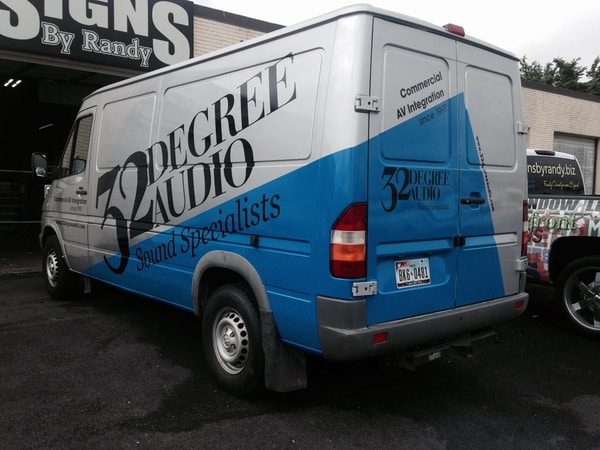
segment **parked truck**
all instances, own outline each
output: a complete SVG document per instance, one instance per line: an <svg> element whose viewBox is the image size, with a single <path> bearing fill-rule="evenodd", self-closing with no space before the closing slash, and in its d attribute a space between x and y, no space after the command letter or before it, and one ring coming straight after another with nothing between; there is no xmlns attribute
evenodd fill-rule
<svg viewBox="0 0 600 450"><path fill-rule="evenodd" d="M54 180L44 203L41 235L47 288L53 296L69 295L77 277L99 280L194 313L202 318L202 343L209 366L219 383L234 393L247 394L263 385L280 392L306 386L305 352L341 361L408 350L407 362L412 365L439 358L443 352L498 338L489 325L518 316L526 308L523 206L526 202L526 172L518 59L501 49L468 37L455 25L440 27L360 4L207 55L103 88L84 100L61 161L51 172ZM41 177L49 173L43 155L34 155L34 169Z"/></svg>
<svg viewBox="0 0 600 450"><path fill-rule="evenodd" d="M600 335L600 197L586 192L582 171L577 160L573 155L557 151L527 149L528 169L529 211L528 281L555 285L556 296L567 319L581 331L591 335Z"/></svg>

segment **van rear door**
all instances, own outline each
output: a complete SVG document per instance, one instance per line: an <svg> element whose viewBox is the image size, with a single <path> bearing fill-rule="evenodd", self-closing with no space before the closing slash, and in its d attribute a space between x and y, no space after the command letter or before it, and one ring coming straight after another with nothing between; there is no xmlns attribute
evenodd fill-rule
<svg viewBox="0 0 600 450"><path fill-rule="evenodd" d="M371 93L380 99L380 112L370 115L369 146L367 261L367 279L378 281L378 293L367 300L367 323L373 324L455 307L457 251L453 241L458 234L458 149L456 83L456 43L452 39L375 18L373 35Z"/></svg>
<svg viewBox="0 0 600 450"><path fill-rule="evenodd" d="M460 191L459 220L460 234L464 244L458 254L457 289L457 307L519 292L519 273L516 265L521 253L520 239L523 228L522 210L525 192L525 151L517 153L517 122L520 118L520 87L516 61L458 41L457 46L458 89L459 93Z"/></svg>

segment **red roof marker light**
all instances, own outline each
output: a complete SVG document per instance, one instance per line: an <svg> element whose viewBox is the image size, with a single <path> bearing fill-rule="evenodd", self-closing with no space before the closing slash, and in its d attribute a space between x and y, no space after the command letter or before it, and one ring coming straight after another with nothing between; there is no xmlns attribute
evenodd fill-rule
<svg viewBox="0 0 600 450"><path fill-rule="evenodd" d="M444 25L444 28L449 32L457 35L463 37L465 36L465 31L463 27L455 24L447 23L449 24Z"/></svg>

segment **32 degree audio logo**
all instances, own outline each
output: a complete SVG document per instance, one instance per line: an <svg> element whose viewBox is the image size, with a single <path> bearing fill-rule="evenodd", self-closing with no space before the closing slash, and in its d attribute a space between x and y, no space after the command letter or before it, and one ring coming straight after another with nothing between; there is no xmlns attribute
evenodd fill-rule
<svg viewBox="0 0 600 450"><path fill-rule="evenodd" d="M381 178L384 182L383 191L387 201L381 201L381 205L386 212L390 212L395 211L398 201L427 202L437 202L441 200L444 192L450 185L450 172L445 170L425 170L411 169L403 167L384 167Z"/></svg>
<svg viewBox="0 0 600 450"><path fill-rule="evenodd" d="M162 224L170 224L195 212L200 213L205 202L233 193L249 181L255 165L255 152L251 142L251 135L241 136L250 127L259 123L297 99L297 87L292 74L294 58L291 54L263 68L226 94L195 113L188 122L181 124L149 147L132 153L124 161L99 177L96 192L95 208L101 211L104 204L102 230L109 220L115 223L120 256L115 266L105 256L105 263L114 274L124 273L130 256L130 241ZM210 235L224 237L278 217L280 213L279 195L262 196L260 200L245 199L237 204L237 212L218 211L223 218L202 229L200 236L191 233L179 235L182 240L190 239L193 250ZM135 196L126 202L126 173L134 183ZM234 162L242 170L233 171Z"/></svg>

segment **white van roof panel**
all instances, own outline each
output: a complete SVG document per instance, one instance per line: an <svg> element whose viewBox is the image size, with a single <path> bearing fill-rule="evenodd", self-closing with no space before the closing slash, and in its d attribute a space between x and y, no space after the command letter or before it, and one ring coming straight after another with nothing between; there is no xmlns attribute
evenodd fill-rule
<svg viewBox="0 0 600 450"><path fill-rule="evenodd" d="M374 7L368 4L356 4L339 9L294 25L288 26L272 32L203 55L113 84L99 89L85 98L145 79L157 76L205 61L236 52L266 42L332 21L345 16L360 14L368 14L438 34L476 46L511 59L518 60L514 54L478 39L468 36L463 37L449 32L443 27L412 17L384 9Z"/></svg>

